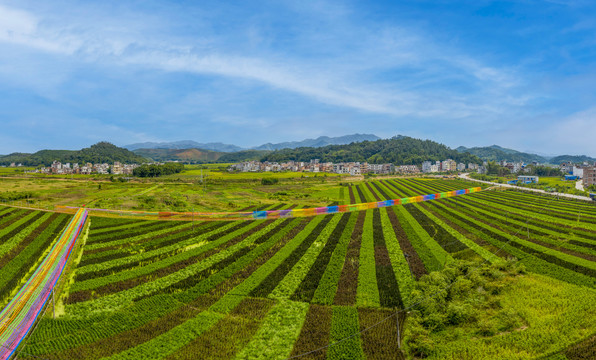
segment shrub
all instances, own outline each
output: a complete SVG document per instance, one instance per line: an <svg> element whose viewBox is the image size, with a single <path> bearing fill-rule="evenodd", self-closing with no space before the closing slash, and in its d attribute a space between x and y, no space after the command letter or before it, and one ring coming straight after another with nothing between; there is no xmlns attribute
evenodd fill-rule
<svg viewBox="0 0 596 360"><path fill-rule="evenodd" d="M262 179L261 180L261 185L274 185L278 183L280 181L276 178L264 178Z"/></svg>

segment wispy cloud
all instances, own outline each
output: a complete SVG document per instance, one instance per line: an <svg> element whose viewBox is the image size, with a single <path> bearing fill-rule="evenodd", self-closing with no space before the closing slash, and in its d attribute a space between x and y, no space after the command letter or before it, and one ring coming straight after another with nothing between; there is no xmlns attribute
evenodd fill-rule
<svg viewBox="0 0 596 360"><path fill-rule="evenodd" d="M150 5L115 1L34 3L24 0L0 6L0 96L0 105L7 104L13 107L0 110L0 115L26 119L35 111L52 123L53 110L59 109L60 121L84 132L94 123L135 140L175 139L179 128L205 137L201 141L222 140L229 134L244 134L257 128L264 142L333 133L374 132L390 135L400 132L457 144L499 143L494 134L523 143L523 138L507 134L516 128L530 128L543 113L558 113L540 125L541 130L554 128L557 119L564 119L571 126L584 129L586 123L567 116L587 107L593 96L588 94L589 85L577 86L587 72L573 73L579 51L587 55L586 38L581 38L568 47L581 44L560 63L553 62L552 51L564 51L569 48L539 37L551 28L553 38L579 22L574 17L562 26L538 22L520 26L541 30L523 33L517 28L507 34L509 13L502 17L482 14L489 2L475 3L476 9L467 12L455 6L444 12L445 1L427 2L423 4L351 3L331 1L304 2L288 1L232 5L224 3L185 4L154 2ZM544 8L561 12L561 5L524 8L529 16ZM580 36L586 32L572 31L560 36ZM516 46L513 34L528 42ZM590 68L593 62L583 60L582 68Z"/></svg>
<svg viewBox="0 0 596 360"><path fill-rule="evenodd" d="M259 56L228 54L217 50L195 48L190 44L179 43L175 37L168 46L161 42L152 43L142 39L115 36L108 29L80 30L80 23L74 30L69 26L43 25L38 17L31 13L6 7L0 7L0 20L9 18L16 20L4 22L0 30L0 41L21 45L44 51L55 52L89 61L109 62L113 64L140 66L174 72L185 72L248 79L264 83L270 86L310 97L324 103L351 108L363 111L398 116L414 116L427 117L438 116L467 117L478 111L498 111L499 105L493 100L486 102L479 98L465 100L449 94L434 93L428 90L401 89L400 81L388 87L381 79L374 81L362 77L368 69L377 65L391 69L398 69L403 66L414 66L436 75L443 71L455 68L464 81L486 82L486 86L478 84L480 92L511 88L515 83L507 72L483 64L479 61L440 46L435 45L431 39L409 34L401 29L399 38L387 36L392 29L363 34L369 48L366 59L360 59L358 55L335 66L332 59L320 58L313 61L299 61L283 56ZM403 84L405 88L425 80L416 79ZM327 17L330 12L322 11ZM347 58L353 54L348 51Z"/></svg>

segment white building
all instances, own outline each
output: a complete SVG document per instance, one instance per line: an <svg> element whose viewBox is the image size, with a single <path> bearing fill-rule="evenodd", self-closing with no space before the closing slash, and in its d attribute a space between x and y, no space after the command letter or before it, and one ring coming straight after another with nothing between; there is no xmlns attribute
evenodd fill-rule
<svg viewBox="0 0 596 360"><path fill-rule="evenodd" d="M572 170L573 174L573 176L577 176L581 179L583 178L584 172L584 168L582 167L578 167L574 166Z"/></svg>
<svg viewBox="0 0 596 360"><path fill-rule="evenodd" d="M433 165L431 161L424 161L422 164L422 172L424 173L428 173L432 172L431 170Z"/></svg>

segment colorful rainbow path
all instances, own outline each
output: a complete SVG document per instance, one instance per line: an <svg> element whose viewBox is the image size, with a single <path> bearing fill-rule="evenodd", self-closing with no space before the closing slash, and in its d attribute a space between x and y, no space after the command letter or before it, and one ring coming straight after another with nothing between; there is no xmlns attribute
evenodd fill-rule
<svg viewBox="0 0 596 360"><path fill-rule="evenodd" d="M49 253L32 275L9 303L0 313L0 360L8 359L15 354L16 349L32 328L37 318L41 314L45 304L52 295L52 290L58 281L66 265L70 255L86 221L88 213L86 209L80 209L76 213L65 230L51 249Z"/></svg>
<svg viewBox="0 0 596 360"><path fill-rule="evenodd" d="M158 212L87 208L90 215L105 216L109 214L152 220L174 220L187 221L220 220L254 220L301 217L341 213L408 204L413 203L458 196L482 191L481 187L470 188L452 191L374 202L303 209L253 211L245 212ZM57 206L55 210L59 212L68 213L73 213L79 210L79 207L69 206Z"/></svg>

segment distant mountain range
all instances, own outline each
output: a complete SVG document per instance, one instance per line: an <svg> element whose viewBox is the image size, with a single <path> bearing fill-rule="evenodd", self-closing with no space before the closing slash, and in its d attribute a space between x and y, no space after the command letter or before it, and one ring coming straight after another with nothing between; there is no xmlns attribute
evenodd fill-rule
<svg viewBox="0 0 596 360"><path fill-rule="evenodd" d="M125 145L124 148L132 151L140 149L179 149L177 150L186 149L199 149L220 152L234 152L244 150L244 149L238 146L219 142L211 143L200 143L190 140L182 140L184 141L168 142L148 142Z"/></svg>
<svg viewBox="0 0 596 360"><path fill-rule="evenodd" d="M529 163L533 162L557 164L564 162L580 163L585 162L596 162L595 158L583 155L564 155L550 158L536 154L522 152L494 145L486 147L478 147L468 148L461 146L454 150L430 140L421 140L399 135L389 139L379 139L376 135L355 134L335 138L323 136L316 139L308 139L300 141L261 145L253 149L243 149L238 146L220 143L211 143L203 144L192 141L182 141L167 143L147 143L127 145L133 151L103 142L78 151L66 150L42 150L35 153L14 153L7 155L0 155L0 164L5 166L14 163L30 166L50 165L54 161L77 163L112 163L116 161L124 163L141 163L151 161L177 161L189 163L231 163L251 160L270 161L308 161L312 159L319 159L323 162L365 161L371 163L393 163L402 165L413 164L417 165L427 160L435 161L450 158L458 162L503 161ZM219 151L202 148L200 146L223 149L228 151ZM157 148L141 148L133 149L137 146L160 146Z"/></svg>
<svg viewBox="0 0 596 360"><path fill-rule="evenodd" d="M299 141L276 143L277 144L269 143L252 148L256 150L269 150L271 151L285 149L294 149L302 147L311 147L316 148L331 145L344 145L359 142L380 140L381 138L372 134L355 134L351 135L348 135L337 137L322 136L315 139L308 139Z"/></svg>
<svg viewBox="0 0 596 360"><path fill-rule="evenodd" d="M225 144L219 142L213 143L199 143L191 140L187 140L172 142L153 142L137 143L123 146L125 148L132 151L140 149L191 149L191 148L221 152L235 152L247 150L264 150L273 151L287 148L292 149L302 147L321 147L329 145L340 145L349 144L354 142L371 141L375 141L381 138L372 134L354 134L337 137L322 136L315 139L307 139L299 141L276 143L269 143L247 149L235 145Z"/></svg>
<svg viewBox="0 0 596 360"><path fill-rule="evenodd" d="M227 154L236 154L234 153L230 153L213 151L193 148L181 149L144 149L139 149L132 151L137 155L157 162L172 161L176 161L194 163L198 162L202 163L207 162L216 162L223 156Z"/></svg>

